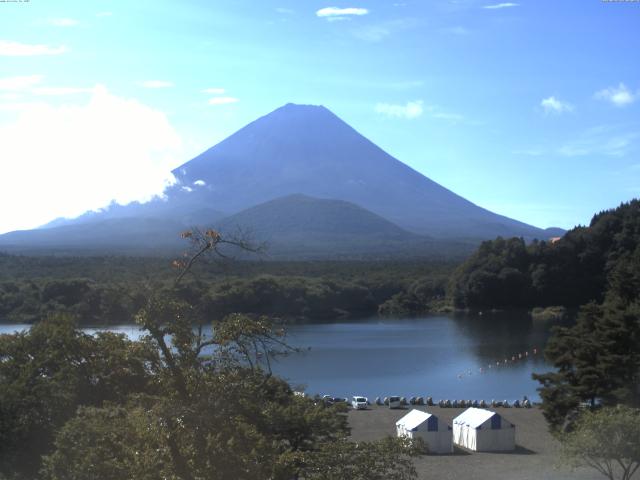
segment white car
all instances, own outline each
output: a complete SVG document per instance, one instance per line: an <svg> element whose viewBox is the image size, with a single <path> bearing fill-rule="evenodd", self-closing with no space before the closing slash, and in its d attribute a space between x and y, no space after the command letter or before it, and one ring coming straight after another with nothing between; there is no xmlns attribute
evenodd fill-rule
<svg viewBox="0 0 640 480"><path fill-rule="evenodd" d="M388 407L391 409L398 409L402 408L402 404L401 397L399 396L392 396L388 398Z"/></svg>
<svg viewBox="0 0 640 480"><path fill-rule="evenodd" d="M366 397L360 396L353 396L352 399L351 404L354 409L367 409L368 405L368 400Z"/></svg>

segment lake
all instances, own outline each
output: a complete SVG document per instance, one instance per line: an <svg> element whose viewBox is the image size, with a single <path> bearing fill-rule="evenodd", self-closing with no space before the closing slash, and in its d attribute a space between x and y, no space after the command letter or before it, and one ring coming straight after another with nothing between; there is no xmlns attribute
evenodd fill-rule
<svg viewBox="0 0 640 480"><path fill-rule="evenodd" d="M304 348L311 347L308 351L279 358L273 365L274 372L287 379L293 386L304 385L308 393L347 397L358 394L370 397L395 395L408 396L431 396L436 400L441 399L514 400L525 395L534 401L539 399L537 392L538 383L531 379L532 372L541 373L552 369L542 358L542 351L549 336L550 324L531 320L525 313L502 313L496 314L475 315L467 314L433 315L416 318L380 318L294 325L288 327L288 340L290 344ZM109 328L135 338L140 334L136 326L125 325ZM0 326L0 333L8 333L29 326L5 324ZM85 329L92 333L98 329Z"/></svg>

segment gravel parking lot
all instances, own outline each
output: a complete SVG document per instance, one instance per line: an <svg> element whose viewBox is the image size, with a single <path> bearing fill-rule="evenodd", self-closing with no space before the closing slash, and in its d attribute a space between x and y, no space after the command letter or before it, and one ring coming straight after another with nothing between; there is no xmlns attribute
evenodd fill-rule
<svg viewBox="0 0 640 480"><path fill-rule="evenodd" d="M500 408L494 409L506 419L516 425L516 451L507 453L474 453L455 448L455 453L448 455L424 455L416 459L415 463L420 479L511 480L597 480L604 478L594 470L588 469L570 471L558 465L558 443L549 433L541 411L535 407L530 409ZM416 406L410 406L399 410L373 405L367 410L351 410L348 415L353 440L375 440L390 435L395 435L395 422L413 408L429 411L450 425L453 418L466 409L460 408L447 408Z"/></svg>

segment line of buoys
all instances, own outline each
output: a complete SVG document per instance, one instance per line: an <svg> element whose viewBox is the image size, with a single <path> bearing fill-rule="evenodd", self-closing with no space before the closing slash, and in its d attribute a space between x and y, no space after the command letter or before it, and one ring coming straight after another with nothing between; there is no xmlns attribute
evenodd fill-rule
<svg viewBox="0 0 640 480"><path fill-rule="evenodd" d="M487 371L493 368L498 368L507 365L515 363L520 360L527 359L530 355L528 350L524 352L512 355L510 359L505 357L502 361L499 360L495 362L495 365L492 363L487 364L487 367L479 367L477 371L481 374L487 373ZM466 376L471 376L473 372L472 368L467 370L468 371L457 374L457 379L462 379ZM537 349L535 346L531 351L531 355L537 355Z"/></svg>

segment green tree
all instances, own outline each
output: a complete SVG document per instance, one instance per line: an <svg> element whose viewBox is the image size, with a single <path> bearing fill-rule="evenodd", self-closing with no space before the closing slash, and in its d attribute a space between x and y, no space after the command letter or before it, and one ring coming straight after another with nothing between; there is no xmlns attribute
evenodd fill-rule
<svg viewBox="0 0 640 480"><path fill-rule="evenodd" d="M374 442L353 442L344 440L324 445L322 449L307 455L304 460L305 464L304 478L311 480L410 480L415 478L417 474L412 459L423 451L423 444L409 439L395 439L388 436L385 440Z"/></svg>
<svg viewBox="0 0 640 480"><path fill-rule="evenodd" d="M586 402L592 407L598 404L611 405L622 403L634 406L640 404L640 316L636 307L612 306L602 306L591 304L582 308L576 324L572 327L556 328L545 350L545 358L554 365L556 371L543 374L534 374L533 378L541 383L540 393L543 401L544 414L553 430L571 427L567 423L575 413L581 403Z"/></svg>
<svg viewBox="0 0 640 480"><path fill-rule="evenodd" d="M146 365L154 361L155 351L142 342L130 342L122 335L107 333L92 337L77 330L75 321L67 315L54 315L35 325L29 331L0 336L0 473L10 478L34 478L40 466L41 455L51 452L53 439L57 430L76 414L77 408L82 405L99 405L105 401L122 402L132 393L154 389Z"/></svg>
<svg viewBox="0 0 640 480"><path fill-rule="evenodd" d="M352 466L337 471L350 472L349 478L389 478L403 480L416 477L408 460L415 451L400 440L391 439L359 448L347 441L348 431L346 417L340 407L326 407L323 403L294 395L289 385L271 374L270 356L291 350L284 340L284 332L267 318L233 314L213 323L212 334L204 330L200 310L184 301L178 289L151 296L135 319L147 334L141 342L157 350L157 358L145 364L153 381L146 391L129 395L125 400L106 402L97 407L83 408L57 431L52 452L44 458L41 477L51 480L138 478L184 480L338 478L317 475L335 465L337 445L342 445L349 455L342 458ZM222 238L213 230L194 237L194 254L177 267L183 268L175 285L180 283L197 258L209 250L215 253Z"/></svg>
<svg viewBox="0 0 640 480"><path fill-rule="evenodd" d="M585 411L577 422L574 430L561 436L563 456L566 462L572 467L587 466L595 469L611 480L627 480L631 479L640 466L640 410L623 406L604 408L593 412Z"/></svg>

